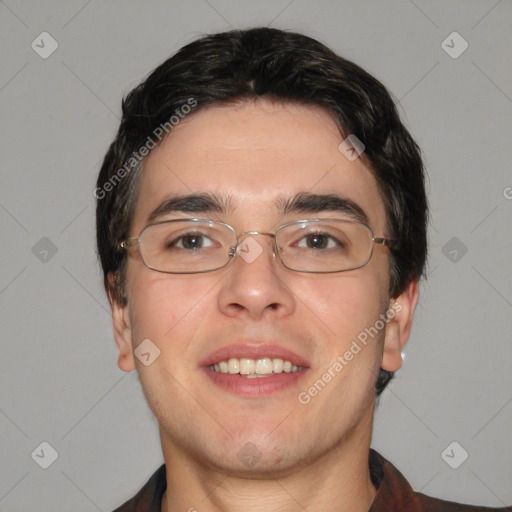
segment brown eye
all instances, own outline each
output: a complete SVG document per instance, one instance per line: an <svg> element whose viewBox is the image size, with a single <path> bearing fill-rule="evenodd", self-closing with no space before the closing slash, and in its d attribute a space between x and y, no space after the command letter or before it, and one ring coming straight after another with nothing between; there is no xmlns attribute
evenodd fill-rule
<svg viewBox="0 0 512 512"><path fill-rule="evenodd" d="M304 237L297 243L297 247L312 249L331 249L337 247L342 247L345 245L334 237L330 235L318 233L319 234L310 234Z"/></svg>
<svg viewBox="0 0 512 512"><path fill-rule="evenodd" d="M166 246L168 248L175 248L187 250L195 250L212 247L214 244L212 240L203 234L197 233L195 234L191 233L189 234L183 235L169 242Z"/></svg>

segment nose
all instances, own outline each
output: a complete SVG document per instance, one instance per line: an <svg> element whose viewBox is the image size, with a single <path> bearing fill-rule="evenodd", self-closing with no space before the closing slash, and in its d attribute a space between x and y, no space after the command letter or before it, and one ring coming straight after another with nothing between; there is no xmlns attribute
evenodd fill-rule
<svg viewBox="0 0 512 512"><path fill-rule="evenodd" d="M226 276L221 282L221 287L218 297L220 310L226 315L234 317L247 317L255 319L261 319L266 316L283 317L292 313L295 308L295 299L290 289L285 283L287 270L279 263L276 257L274 240L275 234L247 231L239 234L236 255L228 267Z"/></svg>

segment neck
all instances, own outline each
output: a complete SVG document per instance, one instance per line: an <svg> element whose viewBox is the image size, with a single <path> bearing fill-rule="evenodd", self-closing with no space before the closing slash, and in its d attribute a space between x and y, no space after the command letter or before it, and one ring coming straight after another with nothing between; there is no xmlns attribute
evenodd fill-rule
<svg viewBox="0 0 512 512"><path fill-rule="evenodd" d="M352 512L368 512L376 494L370 478L368 460L371 437L371 418L370 429L365 429L364 436L353 432L342 439L338 444L316 459L277 475L271 467L249 474L230 471L222 472L182 451L162 436L162 443L167 471L167 489L162 501L162 512L186 511L211 512L227 512L243 510L253 512L321 510L325 512L348 510Z"/></svg>

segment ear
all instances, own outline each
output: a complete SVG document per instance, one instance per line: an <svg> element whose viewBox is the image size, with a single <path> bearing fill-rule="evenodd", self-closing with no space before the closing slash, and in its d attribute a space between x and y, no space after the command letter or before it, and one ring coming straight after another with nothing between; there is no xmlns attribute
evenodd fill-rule
<svg viewBox="0 0 512 512"><path fill-rule="evenodd" d="M114 293L115 281L116 277L114 273L109 272L108 277L109 284L108 297L111 309L114 335L115 341L119 352L118 361L118 365L121 370L128 372L135 370L135 363L132 345L132 334L129 316L128 304L124 305L120 304L116 298Z"/></svg>
<svg viewBox="0 0 512 512"><path fill-rule="evenodd" d="M409 284L404 292L395 299L392 299L387 313L388 321L386 328L384 343L384 352L381 367L385 370L392 372L397 371L402 366L402 358L401 353L409 338L412 326L413 317L419 297L419 284L417 279Z"/></svg>

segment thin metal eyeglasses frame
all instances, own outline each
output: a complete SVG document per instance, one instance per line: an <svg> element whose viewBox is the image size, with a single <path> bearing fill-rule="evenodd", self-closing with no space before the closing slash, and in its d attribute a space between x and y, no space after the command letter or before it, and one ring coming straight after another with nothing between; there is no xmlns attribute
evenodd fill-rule
<svg viewBox="0 0 512 512"><path fill-rule="evenodd" d="M132 247L139 246L139 253L144 264L149 268L157 272L173 274L191 274L212 272L223 268L229 264L234 258L240 245L238 241L242 236L249 235L260 235L269 236L274 239L274 247L273 256L277 256L282 265L289 270L304 273L336 273L354 270L361 268L367 265L372 258L374 244L380 244L388 247L392 247L394 241L388 238L375 237L372 228L364 223L325 218L307 219L293 221L283 224L276 228L275 233L271 233L256 231L246 231L238 234L234 228L228 224L219 221L197 218L186 218L184 219L175 219L162 221L147 225L141 231L137 237L127 238L118 245L118 249L128 249ZM332 221L334 220L363 226L369 230L372 236L371 241L372 244L370 253L366 262L358 267L347 269L330 271L298 270L288 267L281 259L279 246L277 246L276 235L279 230L290 225L304 223L323 221ZM140 252L140 246L141 242L140 238L145 230L153 226L170 223L174 222L194 222L213 223L223 225L232 231L236 238L237 246L230 246L230 251L228 254L228 259L224 265L212 269L196 271L178 272L159 270L148 265L145 261Z"/></svg>

